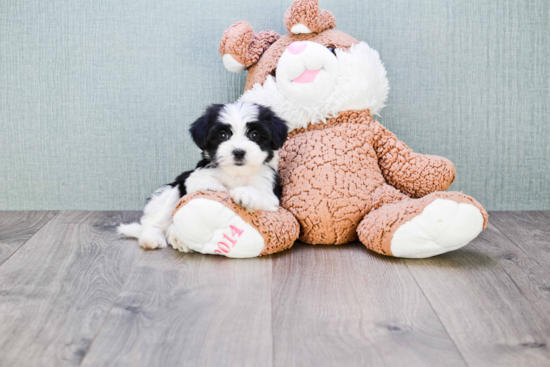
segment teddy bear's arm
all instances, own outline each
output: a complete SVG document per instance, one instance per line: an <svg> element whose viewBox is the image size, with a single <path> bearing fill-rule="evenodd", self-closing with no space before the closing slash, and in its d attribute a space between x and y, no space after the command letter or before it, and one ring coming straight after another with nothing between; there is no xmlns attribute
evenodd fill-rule
<svg viewBox="0 0 550 367"><path fill-rule="evenodd" d="M374 146L378 159L378 163L384 177L388 183L402 192L413 198L420 198L433 192L446 190L453 182L455 178L455 169L453 163L449 160L442 157L415 153L402 142L398 140L394 134L389 131L376 121L372 121L371 127L373 131L374 139Z"/></svg>

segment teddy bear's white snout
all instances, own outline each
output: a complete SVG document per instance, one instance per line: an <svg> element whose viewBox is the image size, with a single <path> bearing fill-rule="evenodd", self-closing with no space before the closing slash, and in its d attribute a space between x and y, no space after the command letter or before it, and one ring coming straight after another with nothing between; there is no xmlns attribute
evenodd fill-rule
<svg viewBox="0 0 550 367"><path fill-rule="evenodd" d="M371 48L364 41L353 45L347 49L336 49L336 56L325 46L304 40L306 46L299 54L293 54L287 48L280 57L276 70L276 79L269 75L263 84L257 83L240 97L239 101L259 104L272 108L279 116L287 121L290 129L305 128L310 124L323 122L328 118L336 116L341 111L369 109L371 115L377 115L384 106L389 92L389 85L384 67L377 51ZM306 83L292 82L307 70L319 70L313 81Z"/></svg>
<svg viewBox="0 0 550 367"><path fill-rule="evenodd" d="M276 77L277 83L283 95L292 102L299 105L311 107L324 102L335 86L338 72L338 61L335 55L325 47L317 43L307 41L293 42L285 51L279 60L276 71Z"/></svg>

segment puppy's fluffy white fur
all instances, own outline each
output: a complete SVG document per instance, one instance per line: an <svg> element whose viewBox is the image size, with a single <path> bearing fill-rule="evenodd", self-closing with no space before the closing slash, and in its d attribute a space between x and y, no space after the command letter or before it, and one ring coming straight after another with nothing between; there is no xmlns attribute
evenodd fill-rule
<svg viewBox="0 0 550 367"><path fill-rule="evenodd" d="M260 210L277 211L279 205L277 168L279 159L278 152L286 138L287 130L286 123L280 119L268 108L249 103L237 102L225 105L213 105L192 126L190 130L196 144L201 148L203 157L195 170L182 173L175 182L158 188L146 205L140 223L122 224L117 228L120 234L137 238L141 246L148 249L163 248L169 243L175 248L189 252L189 248L178 239L172 229L172 212L182 195L199 191L227 191L234 201L250 211Z"/></svg>

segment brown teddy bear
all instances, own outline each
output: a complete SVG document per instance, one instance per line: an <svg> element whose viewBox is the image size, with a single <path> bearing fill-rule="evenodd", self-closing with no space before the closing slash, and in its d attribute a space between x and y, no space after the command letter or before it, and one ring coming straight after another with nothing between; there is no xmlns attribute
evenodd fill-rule
<svg viewBox="0 0 550 367"><path fill-rule="evenodd" d="M487 224L488 214L475 199L458 192L444 192L456 178L453 164L445 158L415 153L372 117L384 107L389 89L386 72L377 52L365 43L335 29L335 20L332 13L319 9L318 0L296 0L284 15L284 22L289 33L281 37L273 30L255 33L248 22L238 22L224 33L220 47L224 65L231 71L248 70L247 84L240 101L255 103L269 107L289 123L289 138L280 152L279 171L283 188L280 211L250 213L235 204L223 193L200 192L185 196L174 211L173 222L179 239L194 251L220 254L231 257L250 257L274 253L291 247L296 238L307 244L344 244L358 239L369 249L388 256L419 258L430 257L460 248L476 237Z"/></svg>

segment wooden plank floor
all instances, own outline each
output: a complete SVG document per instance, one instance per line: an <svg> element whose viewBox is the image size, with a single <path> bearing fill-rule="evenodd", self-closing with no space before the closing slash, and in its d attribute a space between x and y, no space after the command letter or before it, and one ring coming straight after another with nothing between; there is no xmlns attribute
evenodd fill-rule
<svg viewBox="0 0 550 367"><path fill-rule="evenodd" d="M119 238L115 233L116 224L139 218L139 212L0 212L0 366L382 366L550 366L550 212L491 212L489 228L469 245L457 251L429 259L415 260L387 258L370 252L358 243L341 246L311 246L296 244L292 249L276 255L256 259L234 260L197 254L181 254L169 248L155 251L142 251L134 240Z"/></svg>

